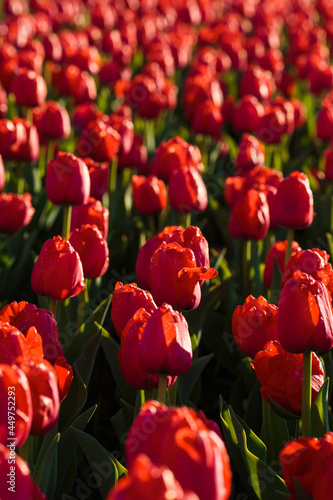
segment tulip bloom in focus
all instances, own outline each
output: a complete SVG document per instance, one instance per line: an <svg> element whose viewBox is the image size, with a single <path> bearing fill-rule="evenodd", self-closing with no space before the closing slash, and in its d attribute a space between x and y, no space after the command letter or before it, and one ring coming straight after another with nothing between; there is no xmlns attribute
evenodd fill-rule
<svg viewBox="0 0 333 500"><path fill-rule="evenodd" d="M289 280L285 284L281 292L278 307L278 318L277 323L278 329L278 333L281 344L287 351L295 353L303 353L309 351L329 351L333 346L333 316L330 296L325 285L321 282L317 281L307 274L297 270Z"/></svg>
<svg viewBox="0 0 333 500"><path fill-rule="evenodd" d="M196 260L193 251L189 248L184 248L176 243L163 243L154 253L150 261L149 267L151 291L155 302L159 305L165 302L180 310L196 308L199 304L201 299L201 291L199 281L216 277L218 273L214 268L200 267L196 267Z"/></svg>
<svg viewBox="0 0 333 500"><path fill-rule="evenodd" d="M236 307L232 320L232 332L235 338L237 346L246 355L254 358L258 351L262 350L268 341L278 340L277 321L278 308L272 304L268 304L265 298L260 295L257 299L251 295L246 298L245 303Z"/></svg>
<svg viewBox="0 0 333 500"><path fill-rule="evenodd" d="M185 407L169 408L155 401L149 401L142 406L139 413L130 430L125 443L126 459L130 471L137 456L142 453L146 454L155 465L169 467L183 489L195 492L200 500L227 500L231 492L232 481L229 458L218 427L215 422L208 421L203 412L196 413L193 409Z"/></svg>
<svg viewBox="0 0 333 500"><path fill-rule="evenodd" d="M70 230L72 231L77 228L79 228L83 225L88 224L92 225L96 225L103 236L105 240L108 234L109 216L109 210L105 207L104 207L100 201L93 198L89 197L87 201L79 205L73 207L71 218L71 225Z"/></svg>
<svg viewBox="0 0 333 500"><path fill-rule="evenodd" d="M134 175L132 178L133 203L136 210L140 213L146 215L152 215L156 214L165 208L167 203L167 195L164 181L152 175L148 177Z"/></svg>
<svg viewBox="0 0 333 500"><path fill-rule="evenodd" d="M70 153L59 152L57 156L48 163L46 173L46 189L48 197L53 204L58 205L66 204L71 205L78 205L87 202L90 192L90 178L88 169L83 160Z"/></svg>
<svg viewBox="0 0 333 500"><path fill-rule="evenodd" d="M266 344L263 349L256 354L253 364L256 374L258 380L261 385L260 391L264 399L269 403L269 396L279 405L287 411L297 415L301 413L302 405L302 387L303 377L302 373L303 361L303 354L297 354L285 351L282 346L278 341L271 341ZM320 389L324 382L325 377L323 367L318 357L312 352L311 402L313 403Z"/></svg>
<svg viewBox="0 0 333 500"><path fill-rule="evenodd" d="M60 236L47 240L44 244L32 271L31 284L33 289L36 294L48 296L56 300L63 300L78 295L85 288L82 264L79 255L68 241Z"/></svg>
<svg viewBox="0 0 333 500"><path fill-rule="evenodd" d="M178 168L171 176L169 182L169 200L172 208L179 212L187 213L193 211L203 212L207 208L208 200L208 196L205 184L198 170L194 167L187 167Z"/></svg>
<svg viewBox="0 0 333 500"><path fill-rule="evenodd" d="M109 250L106 242L98 228L94 225L87 224L82 226L78 229L74 229L70 234L69 239L70 243L79 255L83 267L84 277L90 279L95 279L98 277L103 275L107 271L109 264Z"/></svg>
<svg viewBox="0 0 333 500"><path fill-rule="evenodd" d="M169 304L164 304L153 312L146 325L143 331L139 351L139 364L145 370L152 373L165 373L169 375L182 375L188 371L192 362L192 350L190 334L186 320L181 314L173 310Z"/></svg>

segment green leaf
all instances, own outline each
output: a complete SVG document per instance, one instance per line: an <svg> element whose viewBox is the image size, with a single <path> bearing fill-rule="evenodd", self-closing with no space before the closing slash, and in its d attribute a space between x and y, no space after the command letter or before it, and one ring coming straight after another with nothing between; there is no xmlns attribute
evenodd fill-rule
<svg viewBox="0 0 333 500"><path fill-rule="evenodd" d="M96 357L99 346L101 335L100 333L96 333L86 344L80 356L76 361L74 365L78 371L84 383L88 386Z"/></svg>
<svg viewBox="0 0 333 500"><path fill-rule="evenodd" d="M281 293L281 279L282 275L281 271L278 266L275 256L274 255L273 271L273 275L271 287L271 292L270 303L275 304L273 305L278 305L279 298Z"/></svg>
<svg viewBox="0 0 333 500"><path fill-rule="evenodd" d="M213 353L193 360L190 368L187 373L178 377L177 382L178 386L178 390L181 400L181 404L187 404L191 395L193 389L202 372L214 355Z"/></svg>
<svg viewBox="0 0 333 500"><path fill-rule="evenodd" d="M48 500L53 500L56 486L57 476L57 454L58 444L60 437L60 433L58 433L53 439L47 451L44 456L39 468L35 470L34 480L39 487L45 494Z"/></svg>
<svg viewBox="0 0 333 500"><path fill-rule="evenodd" d="M325 382L321 388L311 409L311 436L319 438L324 436L330 430L329 423L328 393L329 391L329 378L326 378Z"/></svg>
<svg viewBox="0 0 333 500"><path fill-rule="evenodd" d="M266 445L267 449L267 461L275 461L279 464L279 454L283 446L289 439L289 432L286 420L280 417L274 412L272 410L269 404L262 398L263 413L261 435L260 436Z"/></svg>
<svg viewBox="0 0 333 500"><path fill-rule="evenodd" d="M74 365L73 374L73 380L71 386L67 395L65 399L61 402L60 409L59 419L58 421L59 429L63 430L67 428L75 417L77 416L83 407L86 402L87 398L87 388L82 379L78 371Z"/></svg>
<svg viewBox="0 0 333 500"><path fill-rule="evenodd" d="M103 498L106 498L110 490L118 480L118 470L115 464L115 462L111 454L91 435L71 427L71 430L84 453L89 463L97 487L98 487Z"/></svg>

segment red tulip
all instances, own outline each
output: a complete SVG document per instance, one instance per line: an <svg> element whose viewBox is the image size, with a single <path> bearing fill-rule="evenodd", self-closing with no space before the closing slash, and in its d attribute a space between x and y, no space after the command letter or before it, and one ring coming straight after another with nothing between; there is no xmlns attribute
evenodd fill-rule
<svg viewBox="0 0 333 500"><path fill-rule="evenodd" d="M14 118L12 121L4 119L0 119L0 153L4 159L19 161L34 162L38 158L39 152L39 143L37 130L35 126L22 118Z"/></svg>
<svg viewBox="0 0 333 500"><path fill-rule="evenodd" d="M171 207L180 212L188 212L195 211L202 212L207 208L208 200L208 196L205 184L199 172L193 167L183 167L172 173L169 182L169 199Z"/></svg>
<svg viewBox="0 0 333 500"><path fill-rule="evenodd" d="M265 267L264 271L263 280L267 288L271 288L272 284L274 268L274 258L279 268L282 273L284 271L285 263L285 257L287 245L287 240L283 241L278 241L272 245L267 255L265 262ZM292 252L297 252L301 249L297 242L293 240L292 245Z"/></svg>
<svg viewBox="0 0 333 500"><path fill-rule="evenodd" d="M56 101L47 101L41 107L33 109L33 121L37 129L40 139L46 141L52 139L63 139L68 137L70 133L71 127L68 111Z"/></svg>
<svg viewBox="0 0 333 500"><path fill-rule="evenodd" d="M60 343L57 323L53 314L49 310L39 308L35 305L22 301L21 303L13 302L3 307L0 311L0 321L7 322L18 329L25 335L26 335L30 327L34 326L42 339L43 345L43 352L45 359L54 364L58 355L63 355L62 347Z"/></svg>
<svg viewBox="0 0 333 500"><path fill-rule="evenodd" d="M243 134L241 140L239 144L239 150L235 160L236 167L238 172L250 169L259 165L264 167L265 157L265 150L264 145L253 136L249 134Z"/></svg>
<svg viewBox="0 0 333 500"><path fill-rule="evenodd" d="M323 282L326 286L331 297L333 293L333 270L332 265L328 262L329 256L326 251L314 248L310 250L302 250L300 249L292 254L286 266L281 279L281 289L285 284L293 275L296 270L299 270L313 277L315 280Z"/></svg>
<svg viewBox="0 0 333 500"><path fill-rule="evenodd" d="M150 316L157 307L150 293L149 292L138 287L135 283L123 285L121 282L117 282L112 297L111 314L111 318L118 336L120 337L127 323L132 317L140 308L144 308Z"/></svg>
<svg viewBox="0 0 333 500"><path fill-rule="evenodd" d="M276 88L272 73L269 71L265 70L259 66L249 66L245 72L242 76L240 83L240 87L239 91L241 96L250 95L254 96L260 100L269 100L272 96Z"/></svg>
<svg viewBox="0 0 333 500"><path fill-rule="evenodd" d="M69 241L80 257L82 264L85 278L94 279L105 274L109 265L109 250L106 241L101 233L95 225L87 224L73 230L70 234Z"/></svg>
<svg viewBox="0 0 333 500"><path fill-rule="evenodd" d="M9 193L2 193L0 196L0 233L7 233L11 234L17 231L21 228L27 226L30 222L36 210L32 207L31 202L32 196L28 193L20 195Z"/></svg>
<svg viewBox="0 0 333 500"><path fill-rule="evenodd" d="M127 113L121 108L112 114L108 117L107 122L120 136L119 155L125 155L129 154L133 146L134 140L134 125L132 120L132 116L131 109L125 106L129 110Z"/></svg>
<svg viewBox="0 0 333 500"><path fill-rule="evenodd" d="M78 105L74 110L71 121L73 126L75 130L81 131L87 126L89 122L102 118L103 114L101 111L99 111L95 103L87 102Z"/></svg>
<svg viewBox="0 0 333 500"><path fill-rule="evenodd" d="M30 327L25 335L15 327L5 322L0 322L0 337L1 341L0 346L0 360L1 362L10 364L15 362L19 358L43 358L43 352L42 339L35 327Z"/></svg>
<svg viewBox="0 0 333 500"><path fill-rule="evenodd" d="M107 190L109 185L109 162L105 162L99 163L88 157L86 158L82 158L88 168L90 179L90 196L100 201L102 200L103 196Z"/></svg>
<svg viewBox="0 0 333 500"><path fill-rule="evenodd" d="M110 161L117 155L121 142L121 137L117 131L112 126L101 119L97 119L88 123L82 132L76 147L77 154L81 157L90 157L98 162Z"/></svg>
<svg viewBox="0 0 333 500"><path fill-rule="evenodd" d="M317 119L317 137L322 140L331 140L333 136L333 105L322 107L318 114Z"/></svg>
<svg viewBox="0 0 333 500"><path fill-rule="evenodd" d="M191 125L193 129L196 134L202 134L209 135L215 138L219 136L223 123L223 116L222 111L220 105L214 103L213 99L206 99L197 105L195 109L193 117L191 121Z"/></svg>
<svg viewBox="0 0 333 500"><path fill-rule="evenodd" d="M71 219L71 232L75 229L80 227L85 224L96 225L103 236L105 240L108 234L109 216L109 210L105 207L104 207L100 201L93 198L89 196L87 202L81 204L73 207Z"/></svg>
<svg viewBox="0 0 333 500"><path fill-rule="evenodd" d="M130 430L125 444L127 463L130 470L137 456L141 453L145 453L155 465L169 467L184 490L192 491L197 494L200 500L226 500L230 497L232 480L228 455L219 430L217 426L208 421L202 411L198 414L192 409L186 407L170 408L154 401L149 401L142 406L139 413Z"/></svg>
<svg viewBox="0 0 333 500"><path fill-rule="evenodd" d="M173 310L169 304L164 304L156 309L148 319L143 331L139 349L139 363L142 368L148 372L155 373L165 373L169 375L182 375L188 371L192 362L192 350L190 334L186 320L181 314Z"/></svg>
<svg viewBox="0 0 333 500"><path fill-rule="evenodd" d="M269 397L282 407L287 411L294 414L300 414L302 406L302 380L303 354L297 354L285 351L280 343L276 340L267 343L262 350L257 353L254 359L254 367L258 380L261 385L260 391L264 399L269 403ZM324 371L320 359L312 352L312 379L311 384L312 390L311 397L313 403L325 379Z"/></svg>
<svg viewBox="0 0 333 500"><path fill-rule="evenodd" d="M3 191L5 183L5 170L3 161L2 156L0 153L0 194Z"/></svg>
<svg viewBox="0 0 333 500"><path fill-rule="evenodd" d="M119 152L118 162L118 167L121 168L127 167L132 168L137 168L140 175L149 175L148 155L146 146L141 135L135 132L131 150L127 153Z"/></svg>
<svg viewBox="0 0 333 500"><path fill-rule="evenodd" d="M32 70L22 69L13 79L11 85L11 92L14 94L17 105L31 107L39 106L44 103L47 93L47 87L44 78Z"/></svg>
<svg viewBox="0 0 333 500"><path fill-rule="evenodd" d="M326 149L324 152L324 159L325 163L324 165L325 179L329 182L333 180L333 150L331 149Z"/></svg>
<svg viewBox="0 0 333 500"><path fill-rule="evenodd" d="M328 431L323 438L301 437L288 442L282 449L279 455L279 460L282 467L282 474L291 495L290 500L296 500L296 495L294 479L295 479L312 500L318 500L329 499L331 495L333 476L333 433Z"/></svg>
<svg viewBox="0 0 333 500"><path fill-rule="evenodd" d="M265 194L254 189L249 189L245 194L236 201L232 207L229 222L229 228L231 236L235 238L244 238L256 241L264 238L268 231L270 224L270 217L269 206Z"/></svg>
<svg viewBox="0 0 333 500"><path fill-rule="evenodd" d="M96 99L97 95L96 85L92 76L85 71L81 71L76 65L70 65L63 68L53 65L52 82L60 94L72 96L76 104L80 104L93 101Z"/></svg>
<svg viewBox="0 0 333 500"><path fill-rule="evenodd" d="M303 172L294 171L286 178L280 184L274 200L273 209L275 221L278 225L291 228L306 228L311 225L314 217L313 204L313 197L308 178Z"/></svg>
<svg viewBox="0 0 333 500"><path fill-rule="evenodd" d="M121 478L108 494L107 500L162 500L198 500L197 494L190 492L185 493L169 468L163 465L157 466L151 462L148 456L140 453L133 462L128 476Z"/></svg>
<svg viewBox="0 0 333 500"><path fill-rule="evenodd" d="M176 243L164 243L155 251L150 261L149 267L151 291L155 302L159 305L165 302L180 310L187 309L194 309L199 305L201 298L200 280L211 279L217 276L217 272L214 268L201 267L197 267L194 254L191 249L182 247Z"/></svg>
<svg viewBox="0 0 333 500"><path fill-rule="evenodd" d="M32 271L31 282L32 287L35 293L41 295L46 295L56 300L63 300L77 295L83 291L85 285L82 264L78 254L67 240L59 236L46 240Z"/></svg>
<svg viewBox="0 0 333 500"><path fill-rule="evenodd" d="M26 376L20 367L15 364L3 364L0 362L0 398L2 402L0 409L0 443L7 446L11 438L14 443L14 448L22 446L30 434L33 413L32 404L32 397L30 387ZM1 457L0 459L0 471L1 469ZM7 484L3 482L0 484Z"/></svg>
<svg viewBox="0 0 333 500"><path fill-rule="evenodd" d="M149 215L153 215L163 210L167 204L167 194L164 181L152 175L148 177L135 175L132 178L133 203L135 208L140 214Z"/></svg>
<svg viewBox="0 0 333 500"><path fill-rule="evenodd" d="M7 114L8 109L7 96L6 90L0 85L0 118L4 118Z"/></svg>
<svg viewBox="0 0 333 500"><path fill-rule="evenodd" d="M266 107L263 115L260 119L257 130L257 135L260 140L267 144L278 144L281 142L283 134L286 134L287 120L285 113L278 107L273 105L270 105Z"/></svg>
<svg viewBox="0 0 333 500"><path fill-rule="evenodd" d="M232 120L233 127L236 131L257 132L261 118L265 112L263 106L254 95L244 95L238 105L233 107Z"/></svg>
<svg viewBox="0 0 333 500"><path fill-rule="evenodd" d="M262 350L268 341L278 340L277 323L277 318L278 308L272 304L268 304L265 298L260 295L257 299L251 295L246 298L245 303L236 307L232 319L232 331L237 345L242 352L246 355L254 358L258 351Z"/></svg>
<svg viewBox="0 0 333 500"><path fill-rule="evenodd" d="M59 398L60 402L66 397L70 388L73 378L73 370L71 366L67 361L65 357L59 355L56 359L55 364L53 365L57 375L57 380L59 392Z"/></svg>
<svg viewBox="0 0 333 500"><path fill-rule="evenodd" d="M279 339L283 348L290 352L297 353L303 353L310 350L315 351L329 351L333 346L333 317L330 297L326 287L321 281L316 281L309 275L298 270L293 275L285 284L281 292L279 303L278 321L277 322ZM293 322L289 321L292 316Z"/></svg>

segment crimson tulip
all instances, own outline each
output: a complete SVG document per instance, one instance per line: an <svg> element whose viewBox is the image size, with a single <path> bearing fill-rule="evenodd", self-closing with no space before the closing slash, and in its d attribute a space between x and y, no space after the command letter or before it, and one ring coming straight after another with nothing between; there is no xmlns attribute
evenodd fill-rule
<svg viewBox="0 0 333 500"><path fill-rule="evenodd" d="M259 165L264 167L265 157L265 149L263 144L255 137L249 134L243 134L239 144L239 150L235 160L236 165L238 173L252 168Z"/></svg>
<svg viewBox="0 0 333 500"><path fill-rule="evenodd" d="M303 353L309 351L329 351L333 346L333 318L331 300L327 288L321 281L317 281L309 275L297 269L292 277L285 284L281 292L278 307L279 310L277 323L279 339L283 348L292 353ZM292 323L289 318L293 319Z"/></svg>
<svg viewBox="0 0 333 500"><path fill-rule="evenodd" d="M68 204L71 205L79 205L87 202L90 192L90 181L89 172L87 167L83 160L70 153L58 152L57 157L49 161L46 172L46 188L47 194L51 202L56 205Z"/></svg>
<svg viewBox="0 0 333 500"><path fill-rule="evenodd" d="M171 470L167 467L162 465L158 466L152 463L148 456L141 454L134 459L128 476L121 478L116 485L109 493L106 500L167 500L172 498L172 500L198 500L197 494L191 492L184 492L178 481L175 478Z"/></svg>
<svg viewBox="0 0 333 500"><path fill-rule="evenodd" d="M39 106L44 103L47 93L47 87L44 79L42 76L31 70L21 69L19 73L13 78L10 91L14 94L17 105L31 107Z"/></svg>
<svg viewBox="0 0 333 500"><path fill-rule="evenodd" d="M285 263L285 257L287 246L287 240L283 241L278 241L272 245L267 255L265 262L265 267L264 271L263 280L267 288L271 288L273 278L274 266L274 258L279 268L282 273L284 271ZM301 249L297 242L293 240L292 245L292 253L301 250Z"/></svg>
<svg viewBox="0 0 333 500"><path fill-rule="evenodd" d="M96 225L103 236L105 240L108 234L109 216L109 210L105 207L104 207L100 201L93 198L89 197L87 201L79 205L73 207L71 218L71 231L86 224Z"/></svg>
<svg viewBox="0 0 333 500"><path fill-rule="evenodd" d="M129 167L130 168L137 168L140 175L149 175L148 154L146 144L145 146L143 138L140 134L136 133L134 134L133 143L131 149L128 153L119 152L118 161L118 167L121 168Z"/></svg>
<svg viewBox="0 0 333 500"><path fill-rule="evenodd" d="M38 158L39 152L39 144L38 133L36 127L22 118L13 118L13 120L0 119L0 153L3 157L3 159L18 161L23 161L34 162Z"/></svg>
<svg viewBox="0 0 333 500"><path fill-rule="evenodd" d="M30 222L35 212L35 210L31 204L32 196L28 193L21 195L10 193L0 193L0 233L7 233L11 234L17 231L21 228L27 226Z"/></svg>
<svg viewBox="0 0 333 500"><path fill-rule="evenodd" d="M260 140L267 144L278 144L281 142L283 134L286 134L287 119L285 114L279 106L269 105L265 107L263 116L260 119L257 130L257 135Z"/></svg>
<svg viewBox="0 0 333 500"><path fill-rule="evenodd" d="M203 212L207 208L208 200L208 196L205 184L199 172L193 167L183 167L176 170L171 176L169 182L169 199L171 207L180 212L185 213L193 211Z"/></svg>
<svg viewBox="0 0 333 500"><path fill-rule="evenodd" d="M211 99L206 99L197 105L194 111L193 117L191 121L191 125L193 129L196 134L202 134L209 135L215 138L219 136L223 123L223 116L221 106L217 104Z"/></svg>
<svg viewBox="0 0 333 500"><path fill-rule="evenodd" d="M97 92L96 85L93 77L73 64L61 68L55 64L53 67L52 78L52 82L60 94L64 95L73 96L75 104L80 104L93 101L97 98Z"/></svg>
<svg viewBox="0 0 333 500"><path fill-rule="evenodd" d="M101 111L99 111L95 103L87 102L77 105L74 110L71 121L73 126L76 131L81 131L87 126L89 122L102 118L103 114Z"/></svg>
<svg viewBox="0 0 333 500"><path fill-rule="evenodd" d="M152 312L151 316L148 318L142 334L139 350L139 363L142 368L148 372L155 373L165 373L169 375L182 375L188 371L192 362L192 351L191 340L187 322L181 314L173 310L169 304L163 304Z"/></svg>
<svg viewBox="0 0 333 500"><path fill-rule="evenodd" d="M297 500L294 478L305 491L311 499L316 500L329 499L331 495L333 476L333 432L327 432L323 438L305 437L300 437L286 443L279 455L279 460L282 467L282 475L291 494L290 499Z"/></svg>
<svg viewBox="0 0 333 500"><path fill-rule="evenodd" d="M294 171L280 183L274 201L273 207L274 217L277 224L289 228L306 228L311 225L314 217L313 202L313 195L310 186L308 177L303 173L298 171Z"/></svg>
<svg viewBox="0 0 333 500"><path fill-rule="evenodd" d="M167 204L167 194L164 181L152 175L148 177L136 175L133 175L131 183L132 183L133 203L136 211L144 215L153 215L163 210Z"/></svg>
<svg viewBox="0 0 333 500"><path fill-rule="evenodd" d="M267 343L262 350L258 352L255 356L253 364L256 374L258 380L261 385L260 391L264 399L268 402L270 398L287 411L297 415L301 413L302 405L302 387L303 377L302 373L303 361L303 354L296 354L291 352L287 352L276 339ZM322 364L319 358L312 352L311 399L313 403L320 389L324 382L325 376Z"/></svg>
<svg viewBox="0 0 333 500"><path fill-rule="evenodd" d="M233 106L232 119L233 128L237 131L253 132L257 132L259 125L261 119L265 112L263 106L254 95L244 95L237 106Z"/></svg>
<svg viewBox="0 0 333 500"><path fill-rule="evenodd" d="M58 236L47 240L43 246L32 271L31 282L32 287L35 293L41 295L46 295L56 300L63 300L77 295L83 291L85 286L82 264L79 256L70 243L64 238Z"/></svg>
<svg viewBox="0 0 333 500"><path fill-rule="evenodd" d="M333 150L331 149L326 149L324 152L324 161L325 161L324 165L325 179L329 182L333 180Z"/></svg>
<svg viewBox="0 0 333 500"><path fill-rule="evenodd" d="M257 299L251 295L246 298L244 304L237 306L233 314L232 321L232 331L237 345L242 352L246 355L254 358L258 351L262 350L268 341L278 340L277 321L278 308L272 304L268 304L265 298L260 295Z"/></svg>
<svg viewBox="0 0 333 500"><path fill-rule="evenodd" d="M317 119L317 137L322 140L331 140L333 136L333 105L322 107L318 114Z"/></svg>
<svg viewBox="0 0 333 500"><path fill-rule="evenodd" d="M3 307L0 311L0 321L6 322L15 327L25 335L26 335L30 327L34 326L42 339L43 345L43 352L45 359L54 364L58 355L63 355L63 350L60 342L57 323L53 314L48 310L39 308L34 304L23 301L19 302L13 302Z"/></svg>
<svg viewBox="0 0 333 500"><path fill-rule="evenodd" d="M112 296L111 313L111 318L118 336L120 336L125 327L127 322L131 319L135 312L141 308L145 309L147 313L152 314L157 307L150 293L149 292L138 287L135 283L123 285L121 282L117 282Z"/></svg>
<svg viewBox="0 0 333 500"><path fill-rule="evenodd" d="M107 271L109 264L109 250L106 241L96 225L87 224L75 229L70 233L69 240L70 243L79 255L83 266L84 277L90 279L95 279L98 277L103 275Z"/></svg>
<svg viewBox="0 0 333 500"><path fill-rule="evenodd" d="M232 207L229 222L229 228L231 236L235 238L244 238L256 241L263 239L266 235L270 226L270 215L269 206L265 194L254 189L249 189L245 194L236 201Z"/></svg>
<svg viewBox="0 0 333 500"><path fill-rule="evenodd" d="M105 162L99 163L88 157L82 158L88 168L90 179L90 196L100 201L102 200L103 196L107 190L109 185L109 163Z"/></svg>
<svg viewBox="0 0 333 500"><path fill-rule="evenodd" d="M154 253L150 261L149 267L151 291L155 302L159 305L165 302L180 310L187 309L194 309L199 305L201 298L200 280L211 279L217 276L217 271L213 268L208 268L204 266L197 267L194 252L189 248L184 248L176 243L163 243Z"/></svg>
<svg viewBox="0 0 333 500"><path fill-rule="evenodd" d="M143 405L127 436L125 447L127 463L130 471L137 456L142 453L146 454L154 464L169 467L184 490L192 491L197 494L200 500L227 500L230 496L232 479L229 458L218 427L207 420L203 412L197 413L191 408L183 407L169 408L155 401L149 401Z"/></svg>
<svg viewBox="0 0 333 500"><path fill-rule="evenodd" d="M40 139L46 140L55 139L63 139L68 137L70 133L71 127L68 111L56 101L46 101L43 105L33 110L33 122L37 129Z"/></svg>
<svg viewBox="0 0 333 500"><path fill-rule="evenodd" d="M23 370L16 364L6 364L0 361L0 397L2 402L0 410L0 443L7 446L11 437L14 442L14 448L19 447L24 444L29 435L31 428L33 412L32 400L32 396L28 380Z"/></svg>
<svg viewBox="0 0 333 500"><path fill-rule="evenodd" d="M0 153L0 194L3 191L5 183L5 170L3 161L2 156Z"/></svg>
<svg viewBox="0 0 333 500"><path fill-rule="evenodd" d="M110 161L117 155L121 142L121 136L112 126L101 119L97 119L94 121L89 122L83 130L77 144L76 148L77 154L81 157L90 157L98 162Z"/></svg>
<svg viewBox="0 0 333 500"><path fill-rule="evenodd" d="M269 71L265 70L259 66L249 66L242 76L240 83L239 91L241 96L250 95L254 96L260 100L269 100L272 96L276 88L272 73Z"/></svg>

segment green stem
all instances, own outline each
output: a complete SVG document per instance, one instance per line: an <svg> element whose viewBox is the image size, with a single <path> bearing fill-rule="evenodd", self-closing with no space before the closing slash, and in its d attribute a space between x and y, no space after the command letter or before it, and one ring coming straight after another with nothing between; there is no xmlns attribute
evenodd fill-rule
<svg viewBox="0 0 333 500"><path fill-rule="evenodd" d="M25 443L20 447L19 451L19 455L28 465L31 472L32 474L34 471L34 436L30 434ZM38 438L38 436L35 437Z"/></svg>
<svg viewBox="0 0 333 500"><path fill-rule="evenodd" d="M155 218L154 215L149 215L148 217L147 215L149 229L151 234L151 236L155 236L156 232Z"/></svg>
<svg viewBox="0 0 333 500"><path fill-rule="evenodd" d="M292 253L292 244L294 236L294 229L292 228L287 228L287 245L285 259L285 265L287 264L289 260Z"/></svg>
<svg viewBox="0 0 333 500"><path fill-rule="evenodd" d="M312 370L312 351L303 353L303 370L302 393L302 434L305 438L311 436L311 392Z"/></svg>
<svg viewBox="0 0 333 500"><path fill-rule="evenodd" d="M243 283L244 291L246 298L250 293L250 276L249 278L251 259L251 240L244 240L243 243Z"/></svg>
<svg viewBox="0 0 333 500"><path fill-rule="evenodd" d="M269 405L267 401L262 398L262 425L261 438L266 445L267 449L267 460L271 461L274 458L271 456L272 446L272 441L273 435L271 419L271 410Z"/></svg>
<svg viewBox="0 0 333 500"><path fill-rule="evenodd" d="M26 110L26 120L31 123L33 123L33 117L32 108L27 107Z"/></svg>
<svg viewBox="0 0 333 500"><path fill-rule="evenodd" d="M64 206L63 221L62 232L63 238L69 239L70 229L71 216L72 210L72 206L70 205L66 205Z"/></svg>
<svg viewBox="0 0 333 500"><path fill-rule="evenodd" d="M50 160L54 158L56 145L56 141L54 140L50 140L47 147L46 165L46 168Z"/></svg>
<svg viewBox="0 0 333 500"><path fill-rule="evenodd" d="M57 299L55 299L51 297L50 296L49 303L49 310L56 318L56 311L57 303Z"/></svg>
<svg viewBox="0 0 333 500"><path fill-rule="evenodd" d="M78 296L79 300L77 317L77 321L76 325L77 329L77 332L79 332L82 325L85 311L86 305L89 301L89 294L88 289L90 284L90 280L87 278L85 278L85 287L83 291Z"/></svg>
<svg viewBox="0 0 333 500"><path fill-rule="evenodd" d="M154 120L150 119L145 121L145 140L148 153L148 157L154 154L155 148L156 142L155 144L155 139Z"/></svg>
<svg viewBox="0 0 333 500"><path fill-rule="evenodd" d="M45 175L47 162L47 147L45 144L41 144L40 147L40 153L38 162L38 166L40 179L43 179Z"/></svg>
<svg viewBox="0 0 333 500"><path fill-rule="evenodd" d="M113 199L116 191L117 180L118 162L118 157L116 156L112 159L110 171L109 188L109 209L110 215L112 212L111 208Z"/></svg>
<svg viewBox="0 0 333 500"><path fill-rule="evenodd" d="M190 226L191 224L191 213L189 212L185 214L184 215L184 227L186 228Z"/></svg>
<svg viewBox="0 0 333 500"><path fill-rule="evenodd" d="M148 401L153 399L153 389L151 388L147 389L144 390L145 396L145 401Z"/></svg>
<svg viewBox="0 0 333 500"><path fill-rule="evenodd" d="M166 394L167 382L167 374L163 373L161 373L160 375L159 373L158 390L157 398L160 403L165 403Z"/></svg>

